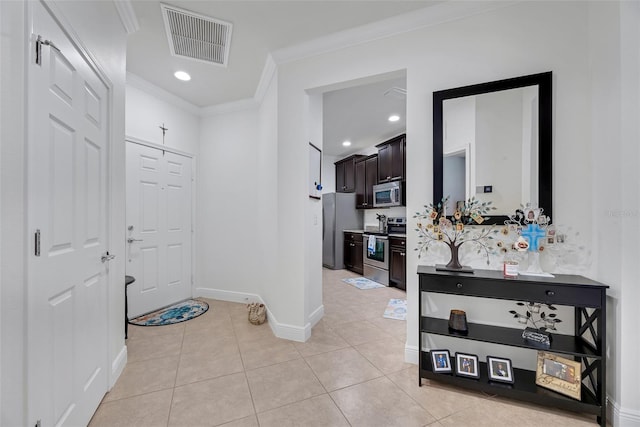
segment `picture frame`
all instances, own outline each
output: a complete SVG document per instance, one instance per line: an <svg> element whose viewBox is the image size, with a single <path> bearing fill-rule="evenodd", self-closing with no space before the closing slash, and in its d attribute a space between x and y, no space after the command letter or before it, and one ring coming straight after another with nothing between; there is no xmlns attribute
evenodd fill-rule
<svg viewBox="0 0 640 427"><path fill-rule="evenodd" d="M512 363L510 359L506 358L491 356L487 356L487 360L488 380L493 381L514 384L514 375Z"/></svg>
<svg viewBox="0 0 640 427"><path fill-rule="evenodd" d="M315 199L321 199L322 186L321 183L321 171L322 151L309 141L309 197Z"/></svg>
<svg viewBox="0 0 640 427"><path fill-rule="evenodd" d="M477 355L455 352L455 361L456 365L455 372L456 376L459 376L477 379L480 377L479 368L478 357Z"/></svg>
<svg viewBox="0 0 640 427"><path fill-rule="evenodd" d="M543 351L539 351L537 359L536 384L540 386L568 396L577 400L581 400L581 388L582 384L581 371L581 362L572 360Z"/></svg>
<svg viewBox="0 0 640 427"><path fill-rule="evenodd" d="M449 351L444 349L440 350L432 350L430 353L431 356L432 370L435 373L451 373L452 371L451 361Z"/></svg>

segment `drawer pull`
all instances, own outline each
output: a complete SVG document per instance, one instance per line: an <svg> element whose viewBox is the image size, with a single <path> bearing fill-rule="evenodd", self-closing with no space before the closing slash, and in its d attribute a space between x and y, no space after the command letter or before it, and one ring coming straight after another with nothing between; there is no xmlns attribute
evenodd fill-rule
<svg viewBox="0 0 640 427"><path fill-rule="evenodd" d="M554 296L555 294L555 292L550 290L547 290L546 293L547 296Z"/></svg>
<svg viewBox="0 0 640 427"><path fill-rule="evenodd" d="M456 285L458 289L460 289L464 286L460 283L456 283L458 284Z"/></svg>

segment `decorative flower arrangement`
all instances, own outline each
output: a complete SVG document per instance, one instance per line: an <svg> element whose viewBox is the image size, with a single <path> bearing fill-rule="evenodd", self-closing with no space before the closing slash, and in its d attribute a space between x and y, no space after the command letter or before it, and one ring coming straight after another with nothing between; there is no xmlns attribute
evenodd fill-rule
<svg viewBox="0 0 640 427"><path fill-rule="evenodd" d="M474 225L481 225L485 220L485 215L496 208L491 205L492 201L482 202L473 198L466 201L456 209L451 217L446 217L445 206L449 199L448 196L436 205L430 204L425 206L425 213L417 212L413 217L419 219L416 230L419 240L417 249L419 258L425 252L435 243L443 243L449 246L451 253L451 260L444 268L452 270L460 270L464 268L458 260L458 250L460 246L466 243L474 244L477 248L477 254L484 252L489 265L489 255L495 252L492 242L498 230L493 226L477 228L470 227Z"/></svg>
<svg viewBox="0 0 640 427"><path fill-rule="evenodd" d="M529 325L541 332L549 330L556 330L556 324L562 322L562 320L557 318L556 313L551 313L547 315L545 311L541 311L543 305L547 307L549 310L554 311L558 309L550 304L544 304L528 302L530 303L517 302L517 306L526 307L524 315L514 310L510 310L509 313L513 315L517 319L519 323Z"/></svg>

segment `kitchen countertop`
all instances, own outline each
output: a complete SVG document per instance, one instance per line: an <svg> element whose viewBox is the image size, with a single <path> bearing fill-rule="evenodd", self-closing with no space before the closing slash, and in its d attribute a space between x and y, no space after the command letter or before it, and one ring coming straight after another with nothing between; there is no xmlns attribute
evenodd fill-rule
<svg viewBox="0 0 640 427"><path fill-rule="evenodd" d="M360 229L346 229L342 231L348 233L362 234L370 232L371 231L367 231ZM406 234L402 233L387 233L380 236L398 237L401 238L406 238Z"/></svg>

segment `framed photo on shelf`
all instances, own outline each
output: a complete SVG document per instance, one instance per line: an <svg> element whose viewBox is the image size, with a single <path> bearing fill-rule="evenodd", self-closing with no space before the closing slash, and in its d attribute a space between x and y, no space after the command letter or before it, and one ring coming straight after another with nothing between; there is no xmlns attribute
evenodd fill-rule
<svg viewBox="0 0 640 427"><path fill-rule="evenodd" d="M478 356L470 354L455 352L455 359L456 365L455 372L457 376L461 376L478 379L480 376L479 371Z"/></svg>
<svg viewBox="0 0 640 427"><path fill-rule="evenodd" d="M432 350L430 353L431 357L432 367L432 371L435 373L451 373L452 371L450 355L448 350Z"/></svg>
<svg viewBox="0 0 640 427"><path fill-rule="evenodd" d="M581 362L576 361L558 356L547 352L539 351L538 354L536 376L536 384L549 389L581 401L581 387L582 383L581 374Z"/></svg>
<svg viewBox="0 0 640 427"><path fill-rule="evenodd" d="M487 361L488 377L490 381L502 382L507 383L514 384L514 377L512 363L510 359L491 356L487 356Z"/></svg>

